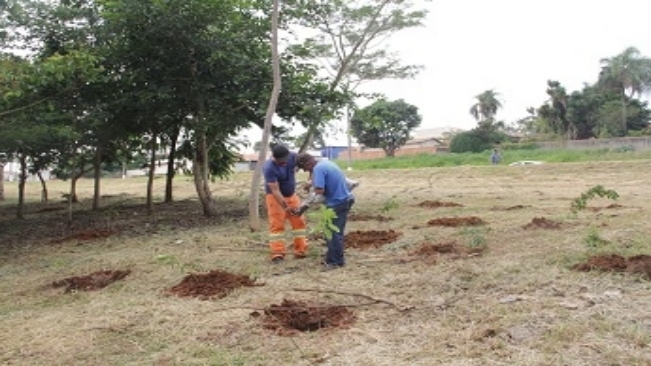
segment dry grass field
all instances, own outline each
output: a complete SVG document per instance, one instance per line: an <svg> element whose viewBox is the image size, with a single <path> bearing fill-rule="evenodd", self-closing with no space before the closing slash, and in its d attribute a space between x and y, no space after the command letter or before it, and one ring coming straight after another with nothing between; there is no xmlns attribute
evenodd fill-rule
<svg viewBox="0 0 651 366"><path fill-rule="evenodd" d="M68 182L49 182L51 203L38 203L39 183L28 183L29 204L24 221L14 220L16 185L6 185L8 201L0 205L0 339L0 365L562 365L651 365L651 267L643 261L627 266L624 258L651 254L650 194L651 161L572 163L531 166L465 167L403 170L352 171L350 176L362 182L348 227L347 267L322 273L319 264L325 249L315 234L308 259L289 259L282 265L270 265L263 233L250 233L246 205L250 174L240 173L212 185L223 214L213 219L202 218L189 177L175 180L175 204L157 204L154 217L147 216L142 200L147 182L139 178L103 180L103 209L92 213L86 200L75 206L73 227L66 227L66 204L59 202ZM211 270L240 276L230 291L216 296L179 296L173 290L187 277L190 283ZM269 310L283 303L303 307L302 315L322 309L336 310L308 332L273 324L283 314ZM619 199L595 198L587 201L587 208L573 215L570 202L597 184L618 192ZM615 271L579 271L573 267L597 255L614 255ZM64 286L76 283L69 278L95 274L96 289ZM91 198L92 180L80 181L79 194L82 199ZM156 195L163 195L163 179L155 180ZM353 238L374 235L374 240L354 242Z"/></svg>

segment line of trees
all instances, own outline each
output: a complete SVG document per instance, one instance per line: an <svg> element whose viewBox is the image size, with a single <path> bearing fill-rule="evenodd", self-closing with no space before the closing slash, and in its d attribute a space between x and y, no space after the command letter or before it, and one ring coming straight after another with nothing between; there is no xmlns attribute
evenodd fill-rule
<svg viewBox="0 0 651 366"><path fill-rule="evenodd" d="M50 1L8 0L0 3L0 83L0 162L10 160L20 162L18 217L23 217L25 179L29 173L37 173L47 167L54 167L58 177L70 178L70 206L77 200L75 185L78 177L92 173L95 178L94 209L100 208L101 171L108 166L126 164L143 155L148 156L147 208L153 213L153 176L160 150L167 151L168 170L164 201L173 201L172 182L175 171L174 162L183 157L191 161L195 187L205 215L214 216L218 211L209 186L212 178L228 176L238 155L234 152L242 142L235 138L241 131L254 125L263 126L272 88L271 15L269 2L260 0L72 0ZM361 1L287 0L282 2L277 24L284 43L279 58L282 86L274 113L284 121L284 127L273 126L271 133L280 137L298 123L308 130L303 146L354 102L355 95L350 86L350 82L390 77L411 77L419 67L400 65L396 57L383 46L383 41L398 30L421 25L426 13L405 0ZM330 60L334 76L324 72L323 61ZM295 36L297 29L309 31L314 37ZM0 200L4 196L0 178Z"/></svg>
<svg viewBox="0 0 651 366"><path fill-rule="evenodd" d="M541 136L545 138L581 139L618 137L648 133L651 111L647 102L638 99L651 90L651 59L642 55L635 47L629 47L620 54L600 60L601 70L595 83L586 85L580 90L569 93L558 80L548 80L546 93L550 98L537 108L531 107L527 109L528 115L510 126L501 121L496 120L495 116L502 107L498 92L492 90L488 90L476 96L476 103L471 106L470 113L478 122L477 128L458 134L451 141L450 152L480 152L492 148L496 144L510 140L514 132L530 137Z"/></svg>

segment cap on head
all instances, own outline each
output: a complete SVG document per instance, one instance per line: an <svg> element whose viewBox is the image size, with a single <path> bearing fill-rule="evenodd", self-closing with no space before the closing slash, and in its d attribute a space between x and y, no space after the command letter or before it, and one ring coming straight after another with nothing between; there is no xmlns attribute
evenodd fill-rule
<svg viewBox="0 0 651 366"><path fill-rule="evenodd" d="M281 162L285 162L288 160L290 152L288 148L284 145L277 145L272 148L272 155L275 160Z"/></svg>
<svg viewBox="0 0 651 366"><path fill-rule="evenodd" d="M313 156L308 153L302 152L304 153L299 153L297 157L296 164L299 169L305 169L305 166L310 162L315 159Z"/></svg>

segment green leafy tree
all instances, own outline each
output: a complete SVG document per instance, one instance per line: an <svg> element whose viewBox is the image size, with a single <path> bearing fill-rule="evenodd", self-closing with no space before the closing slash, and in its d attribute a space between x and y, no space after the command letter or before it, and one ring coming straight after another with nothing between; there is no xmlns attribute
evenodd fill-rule
<svg viewBox="0 0 651 366"><path fill-rule="evenodd" d="M420 70L421 66L401 64L397 54L388 49L386 41L398 32L407 29L421 26L428 13L422 9L415 9L416 2L405 0L286 0L288 12L294 13L299 25L317 32L315 36L308 37L302 44L293 46L295 54L313 62L317 61L328 74L329 89L352 94L361 83L369 81L393 78L401 79L414 77ZM300 121L309 129L299 151L305 151L311 144L317 130L322 129L329 120L325 118L316 118Z"/></svg>
<svg viewBox="0 0 651 366"><path fill-rule="evenodd" d="M383 149L387 157L394 157L397 150L409 140L411 132L421 124L422 118L418 112L418 108L401 99L394 101L379 100L368 106L356 112L351 120L352 135L356 137L358 141L366 146Z"/></svg>
<svg viewBox="0 0 651 366"><path fill-rule="evenodd" d="M621 130L627 133L627 129L628 111L627 113L628 100L632 98L636 95L641 95L647 93L651 88L651 58L642 55L636 47L629 47L621 53L612 57L601 59L602 68L599 77L599 85L605 88L616 90L620 96L621 114L620 122Z"/></svg>
<svg viewBox="0 0 651 366"><path fill-rule="evenodd" d="M470 114L479 122L486 121L490 121L494 120L495 116L500 108L502 108L502 104L499 98L499 93L491 89L492 90L487 90L480 94L474 97L478 100L470 109Z"/></svg>

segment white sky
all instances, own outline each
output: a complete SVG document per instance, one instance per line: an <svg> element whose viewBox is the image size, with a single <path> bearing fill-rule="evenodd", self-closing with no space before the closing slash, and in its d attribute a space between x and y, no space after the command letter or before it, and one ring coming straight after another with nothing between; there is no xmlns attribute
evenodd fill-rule
<svg viewBox="0 0 651 366"><path fill-rule="evenodd" d="M431 11L424 27L399 33L388 41L391 49L399 52L405 64L421 64L426 68L413 80L387 80L366 84L363 90L384 93L391 99L402 99L417 106L424 119L420 128L451 127L466 129L475 127L476 123L469 113L475 95L492 88L500 94L503 107L496 117L509 123L526 116L526 107L538 107L548 98L545 92L547 79L558 80L570 92L581 89L584 83L595 83L600 69L600 59L613 56L630 46L638 48L643 55L651 57L651 0L610 0L592 1L570 0L436 0L423 5ZM331 143L345 144L344 136ZM258 136L257 131L250 131L250 137Z"/></svg>

